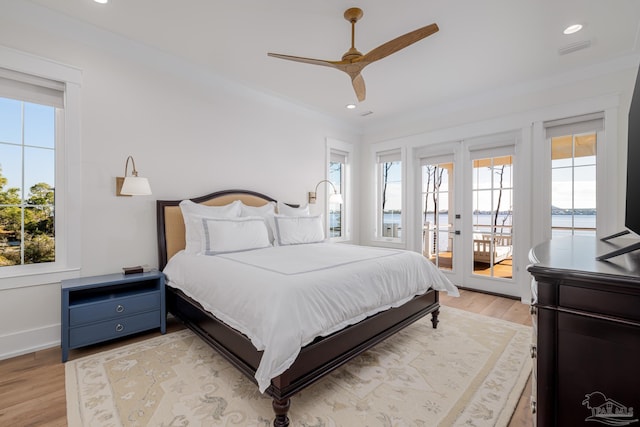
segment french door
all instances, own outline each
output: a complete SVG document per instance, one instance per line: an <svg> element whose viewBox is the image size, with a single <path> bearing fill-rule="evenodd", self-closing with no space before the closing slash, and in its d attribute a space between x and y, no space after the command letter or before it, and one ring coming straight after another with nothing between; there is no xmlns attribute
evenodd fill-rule
<svg viewBox="0 0 640 427"><path fill-rule="evenodd" d="M422 253L456 284L461 286L504 295L520 296L520 291L514 279L514 209L515 157L513 144L489 148L480 148L472 141L463 141L449 154L430 155L428 147L419 151L421 185L420 216L422 239Z"/></svg>

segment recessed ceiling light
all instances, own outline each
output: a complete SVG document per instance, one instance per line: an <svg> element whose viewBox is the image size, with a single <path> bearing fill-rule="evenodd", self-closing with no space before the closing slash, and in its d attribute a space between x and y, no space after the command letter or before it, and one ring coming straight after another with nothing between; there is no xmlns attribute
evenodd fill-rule
<svg viewBox="0 0 640 427"><path fill-rule="evenodd" d="M566 35L575 33L581 30L584 27L580 24L575 24L567 27L563 32Z"/></svg>
<svg viewBox="0 0 640 427"><path fill-rule="evenodd" d="M104 4L108 3L108 0L93 0L97 3Z"/></svg>
<svg viewBox="0 0 640 427"><path fill-rule="evenodd" d="M356 105L354 104L347 104L346 107L348 109L355 109L356 107Z"/></svg>

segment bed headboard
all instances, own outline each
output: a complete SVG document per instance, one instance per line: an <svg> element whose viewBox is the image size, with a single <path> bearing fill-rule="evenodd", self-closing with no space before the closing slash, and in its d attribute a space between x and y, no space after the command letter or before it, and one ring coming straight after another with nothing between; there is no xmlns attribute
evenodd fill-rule
<svg viewBox="0 0 640 427"><path fill-rule="evenodd" d="M162 270L170 258L179 251L185 248L185 229L183 217L179 204L183 199L178 200L160 200L156 201L157 209L158 257L159 269ZM225 190L190 199L196 203L212 206L220 206L228 204L236 200L240 200L245 204L251 206L262 206L269 202L276 202L273 198L256 192L245 190Z"/></svg>

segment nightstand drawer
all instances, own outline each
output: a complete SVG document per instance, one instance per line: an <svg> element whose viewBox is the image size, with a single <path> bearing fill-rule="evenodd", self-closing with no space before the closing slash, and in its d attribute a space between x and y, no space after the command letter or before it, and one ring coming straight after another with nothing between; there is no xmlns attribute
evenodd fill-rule
<svg viewBox="0 0 640 427"><path fill-rule="evenodd" d="M69 329L69 347L74 348L96 343L107 340L154 328L159 326L161 321L161 312L158 310L135 315L121 317L116 319L73 328Z"/></svg>
<svg viewBox="0 0 640 427"><path fill-rule="evenodd" d="M161 296L159 291L153 291L129 296L111 298L107 300L88 302L69 307L69 322L70 326L96 322L109 319L114 319L156 309L160 306L160 302Z"/></svg>

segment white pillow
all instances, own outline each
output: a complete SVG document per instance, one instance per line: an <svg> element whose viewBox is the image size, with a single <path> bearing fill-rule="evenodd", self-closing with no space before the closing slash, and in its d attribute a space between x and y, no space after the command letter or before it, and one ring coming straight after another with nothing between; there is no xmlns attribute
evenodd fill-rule
<svg viewBox="0 0 640 427"><path fill-rule="evenodd" d="M185 227L185 237L186 243L185 248L185 252L193 254L197 254L201 252L202 248L201 231L201 218L227 218L240 217L241 205L240 201L235 201L229 204L222 206L208 206L195 203L190 200L182 200L179 205L182 211Z"/></svg>
<svg viewBox="0 0 640 427"><path fill-rule="evenodd" d="M275 215L274 219L275 223L275 244L283 246L288 245L314 243L324 241L325 239L322 215L314 216L297 216Z"/></svg>
<svg viewBox="0 0 640 427"><path fill-rule="evenodd" d="M289 206L281 202L277 203L278 210L278 214L282 215L293 216L306 216L310 215L310 212L308 204L303 205L297 208Z"/></svg>
<svg viewBox="0 0 640 427"><path fill-rule="evenodd" d="M218 218L203 218L201 220L202 240L203 244L202 251L205 255L211 255L265 248L271 246L268 236L267 227L264 218L258 217Z"/></svg>
<svg viewBox="0 0 640 427"><path fill-rule="evenodd" d="M241 216L245 217L248 216L264 216L270 214L275 214L275 202L268 202L267 204L258 207L246 205L240 201L241 207Z"/></svg>
<svg viewBox="0 0 640 427"><path fill-rule="evenodd" d="M256 216L261 217L265 219L267 225L267 229L270 243L273 244L274 240L274 219L276 202L269 202L264 205L259 207L249 206L241 203L241 217Z"/></svg>

